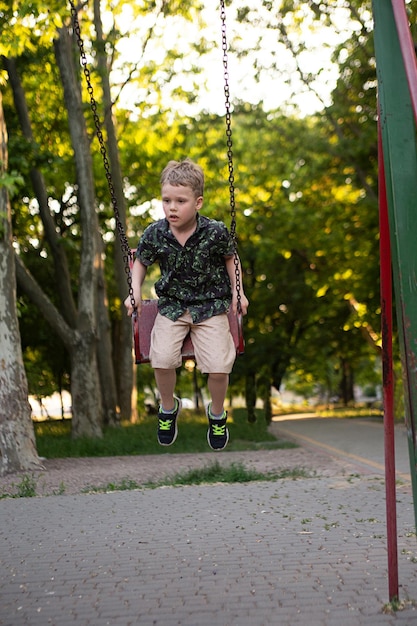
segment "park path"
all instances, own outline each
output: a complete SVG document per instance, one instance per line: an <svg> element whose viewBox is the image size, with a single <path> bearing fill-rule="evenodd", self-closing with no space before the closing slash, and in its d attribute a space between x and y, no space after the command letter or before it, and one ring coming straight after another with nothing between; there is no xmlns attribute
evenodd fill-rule
<svg viewBox="0 0 417 626"><path fill-rule="evenodd" d="M406 481L399 482L397 494L397 522L400 595L403 611L387 613L388 593L384 480L376 458L348 449L344 458L335 453L348 436L341 431L336 440L324 442L304 424L301 435L310 439L294 450L274 450L254 452L252 459L267 458L270 466L283 464L297 453L297 464L318 461L317 472L306 478L226 485L222 484L135 490L109 493L78 493L32 498L11 498L0 500L0 625L5 626L86 625L137 626L354 626L415 625L417 621L417 551L411 490ZM228 454L209 453L210 458L228 459ZM360 429L368 427L356 423L357 439L363 439ZM378 437L381 424L374 425L374 440ZM282 421L271 428L291 428ZM154 463L171 455L158 456Z"/></svg>
<svg viewBox="0 0 417 626"><path fill-rule="evenodd" d="M303 445L315 450L326 452L339 458L348 460L362 468L367 468L372 471L384 473L385 469L384 448L384 430L382 417L357 418L353 419L325 418L319 418L312 412L298 415L274 417L271 429L276 436L292 439ZM404 424L400 423L394 427L395 449L395 464L397 477L402 480L410 481L410 464L408 450L407 432Z"/></svg>

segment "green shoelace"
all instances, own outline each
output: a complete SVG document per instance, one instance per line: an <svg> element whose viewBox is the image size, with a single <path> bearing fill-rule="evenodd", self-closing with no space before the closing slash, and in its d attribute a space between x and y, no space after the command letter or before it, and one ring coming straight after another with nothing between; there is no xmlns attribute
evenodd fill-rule
<svg viewBox="0 0 417 626"><path fill-rule="evenodd" d="M212 432L214 436L223 436L225 433L226 425L221 425L211 424Z"/></svg>

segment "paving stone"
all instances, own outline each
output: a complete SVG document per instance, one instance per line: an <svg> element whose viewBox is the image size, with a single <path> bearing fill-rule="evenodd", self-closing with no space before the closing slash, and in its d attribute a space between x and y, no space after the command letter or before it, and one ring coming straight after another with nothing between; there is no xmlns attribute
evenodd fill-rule
<svg viewBox="0 0 417 626"><path fill-rule="evenodd" d="M84 495L55 496L46 498L3 499L0 505L0 622L1 626L64 626L68 624L163 626L224 626L301 625L318 626L405 625L417 623L417 612L412 604L393 615L382 611L388 600L388 584L384 486L368 474L353 482L344 476L226 485L209 485ZM401 494L397 512L399 552L400 599L417 599L416 546L411 492Z"/></svg>

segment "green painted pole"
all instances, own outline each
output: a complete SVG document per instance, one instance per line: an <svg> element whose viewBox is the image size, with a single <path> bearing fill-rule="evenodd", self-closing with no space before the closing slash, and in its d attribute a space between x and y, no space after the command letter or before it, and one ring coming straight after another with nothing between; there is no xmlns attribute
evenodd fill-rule
<svg viewBox="0 0 417 626"><path fill-rule="evenodd" d="M413 493L415 521L417 529L416 423L417 417L417 256L416 252L417 232L417 161L416 128L406 69L410 66L410 55L415 53L403 45L401 50L393 8L394 0L373 0L374 34L377 69L380 124L382 138L392 260L393 278L399 336L405 399L405 420L407 429L410 465Z"/></svg>

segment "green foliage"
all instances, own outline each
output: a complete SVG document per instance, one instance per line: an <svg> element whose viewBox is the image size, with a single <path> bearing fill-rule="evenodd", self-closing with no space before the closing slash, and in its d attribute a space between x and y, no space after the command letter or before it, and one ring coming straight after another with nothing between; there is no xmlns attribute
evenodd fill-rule
<svg viewBox="0 0 417 626"><path fill-rule="evenodd" d="M415 600L411 599L400 600L397 596L394 596L389 603L384 604L382 611L383 614L396 615L397 612L409 609L414 611L417 606L417 602Z"/></svg>
<svg viewBox="0 0 417 626"><path fill-rule="evenodd" d="M229 32L231 53L246 62L248 74L270 76L270 80L310 94L318 91L322 72L303 68L310 43L305 35L327 27L338 34L332 57L340 72L331 100L319 113L302 118L293 105L266 111L262 103L233 102L233 143L239 248L245 274L245 287L251 303L245 325L246 355L236 363L231 382L232 393L247 393L264 398L270 383L279 388L286 375L307 391L337 394L348 369L351 381L374 382L381 372L375 366L376 352L365 338L372 338L378 350L380 325L377 185L376 90L370 2L335 0L318 4L292 0L245 5L230 2L244 31ZM202 4L191 0L179 3L118 2L108 5L111 24L104 36L111 72L114 108L129 219L127 233L133 247L146 225L152 221L159 196L159 174L169 159L194 158L206 171L205 214L229 222L229 190L224 117L201 110L188 116L183 113L198 96L195 77L213 43L202 32ZM74 299L77 295L81 235L74 167L60 82L52 48L53 30L69 17L67 8L54 1L45 13L42 3L2 4L4 53L15 56L31 117L33 140L22 131L9 89L5 88L4 103L10 138L10 168L24 183L12 200L14 236L27 264L48 296L56 303L54 266L31 181L31 170L36 167L45 178L59 243L68 257ZM68 365L25 297L20 299L22 341L32 390L38 378L47 389L52 381L66 380ZM92 139L98 212L105 248L109 304L115 328L122 312L114 280L113 258L115 239L112 209L96 139ZM101 117L101 94L94 64L95 55L91 8L86 5L82 13L82 27L91 61L92 80ZM196 25L192 49L198 53L195 64L174 36L166 46L166 32L178 32L191 22ZM142 403L153 384L151 373L141 368L138 377ZM245 35L256 23L262 33L249 48ZM132 17L129 32L123 32L121 17L126 9ZM133 450L146 431L144 422L128 446ZM260 53L268 36L276 43L268 57ZM94 129L88 106L88 95L84 92L87 124L92 138ZM189 396L193 392L190 378L183 374L179 382ZM416 3L407 3L411 23L415 24ZM120 50L130 42L137 53L122 56ZM166 57L154 55L159 48L166 51ZM320 47L331 46L321 39ZM151 279L145 289L151 293Z"/></svg>
<svg viewBox="0 0 417 626"><path fill-rule="evenodd" d="M0 177L0 189L5 187L10 197L16 194L18 190L22 185L24 181L22 176L18 174L15 170L8 172L1 172Z"/></svg>
<svg viewBox="0 0 417 626"><path fill-rule="evenodd" d="M36 497L36 480L32 477L28 475L25 475L17 486L17 497Z"/></svg>
<svg viewBox="0 0 417 626"><path fill-rule="evenodd" d="M109 483L103 487L97 487L91 486L86 488L81 491L84 493L88 493L124 491L139 489L142 486L134 480L126 478L117 483Z"/></svg>
<svg viewBox="0 0 417 626"><path fill-rule="evenodd" d="M18 304L18 309L20 324L24 364L28 382L29 394L41 399L50 396L56 391L61 391L69 388L69 372L70 368L69 357L60 340L51 330L35 306L18 291L19 295ZM52 301L56 299L53 280L45 274L44 290L49 294ZM33 270L35 263L38 277L44 274L48 267L47 263L38 264L29 258L25 258L28 265Z"/></svg>
<svg viewBox="0 0 417 626"><path fill-rule="evenodd" d="M272 382L279 387L283 374L292 368L305 380L310 378L328 393L338 392L348 367L351 377L359 376L362 365L373 358L370 342L363 341L370 329L379 329L379 268L377 191L376 84L369 2L323 2L319 6L293 1L264 5L265 10L242 13L241 18L250 22L258 15L267 30L275 28L281 42L293 56L299 77L311 92L315 90L315 76L303 72L301 55L306 48L306 40L299 35L310 24L312 30L331 24L337 31L336 14L341 10L351 21L340 35L333 59L341 68L332 103L316 116L294 125L299 130L292 133L287 114L277 134L276 148L269 159L263 145L274 135L273 124L267 135L258 117L252 128L260 133L261 142L253 136L249 144L258 158L254 174L259 179L259 169L273 159L275 174L274 199L279 207L280 222L274 219L278 211L264 212L267 219L263 228L258 218L251 228L260 234L258 241L254 235L242 247L252 305L250 311L254 328L261 336L251 335L251 318L247 324L249 339L247 353L255 363L250 368L259 372L260 361L266 357L270 363ZM265 287L272 291L270 302L265 306ZM271 271L258 271L258 266L268 268L268 255L271 259ZM268 325L263 343L261 318ZM254 303L263 309L263 316L253 307ZM282 334L275 332L274 317ZM269 188L264 184L259 187L264 191ZM242 154L235 159L241 164ZM266 69L258 66L260 73Z"/></svg>
<svg viewBox="0 0 417 626"><path fill-rule="evenodd" d="M50 42L56 32L56 28L62 26L62 15L67 13L66 7L58 0L48 1L47 10L44 3L40 1L26 0L13 1L7 0L0 0L0 28L1 32L0 47L0 54L9 57L16 57L26 53L35 53L39 44L43 45Z"/></svg>
<svg viewBox="0 0 417 626"><path fill-rule="evenodd" d="M19 498L36 497L39 495L37 491L38 487L42 486L41 481L42 475L37 474L30 476L25 474L18 484L11 483L11 489L0 493L0 499L13 498ZM57 489L53 491L53 495L64 495L66 490L65 484L62 480Z"/></svg>

